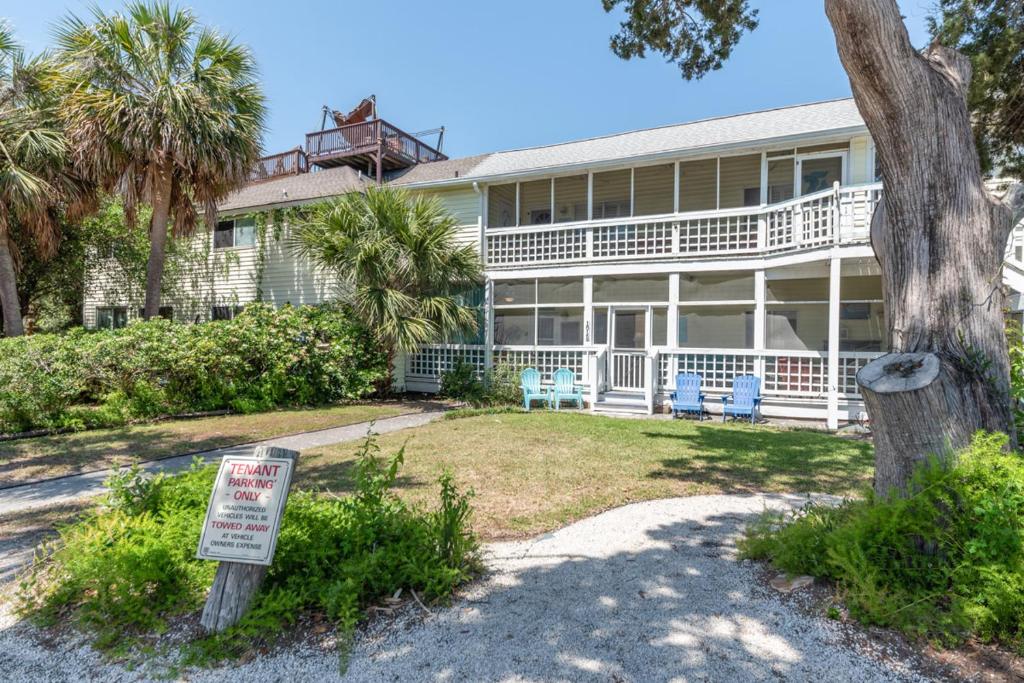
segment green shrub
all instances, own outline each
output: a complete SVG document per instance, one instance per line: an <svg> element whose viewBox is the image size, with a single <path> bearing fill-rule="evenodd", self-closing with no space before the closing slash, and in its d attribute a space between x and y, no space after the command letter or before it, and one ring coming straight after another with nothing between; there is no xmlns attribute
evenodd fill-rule
<svg viewBox="0 0 1024 683"><path fill-rule="evenodd" d="M267 642L308 609L324 612L347 632L358 622L367 606L401 589L414 590L426 600L442 600L478 569L477 541L470 531L470 495L459 491L449 474L441 476L439 503L434 511L410 507L390 492L403 459L402 450L389 459L382 458L373 439L368 437L358 457L354 495L343 498L298 491L290 496L281 526L274 561L247 617L224 634L199 640L188 646L193 657L206 658L239 654L255 641ZM148 478L135 469L112 478L106 506L88 518L62 529L52 556L38 560L19 592L21 610L45 623L68 619L92 634L98 647L119 647L139 635L161 631L170 617L200 609L217 564L194 558L216 468L196 461L191 470L178 476Z"/></svg>
<svg viewBox="0 0 1024 683"><path fill-rule="evenodd" d="M508 363L499 363L487 372L481 380L474 365L459 358L449 371L443 374L441 378L440 395L465 402L474 408L509 406L519 405L521 401L520 378L520 369Z"/></svg>
<svg viewBox="0 0 1024 683"><path fill-rule="evenodd" d="M229 408L239 412L254 412L286 405L311 405L365 397L386 374L386 358L368 334L341 311L330 307L274 307L254 303L232 320L195 325L180 324L160 319L134 323L121 330L97 332L75 331L66 335L42 335L0 340L0 432L15 432L34 428L107 426L169 414Z"/></svg>
<svg viewBox="0 0 1024 683"><path fill-rule="evenodd" d="M909 497L878 500L869 495L865 500L848 501L837 507L814 505L791 515L768 514L749 529L740 549L747 558L770 559L774 566L791 574L811 574L835 581L852 615L864 622L899 628L906 633L952 644L972 635L985 640L997 640L1020 647L1024 642L1024 463L1019 454L1005 452L1006 435L979 433L953 464L945 465L933 459L916 472Z"/></svg>
<svg viewBox="0 0 1024 683"><path fill-rule="evenodd" d="M484 384L478 376L476 365L466 362L463 358L458 358L449 371L442 374L439 394L444 397L462 401L474 406L484 405L486 398Z"/></svg>

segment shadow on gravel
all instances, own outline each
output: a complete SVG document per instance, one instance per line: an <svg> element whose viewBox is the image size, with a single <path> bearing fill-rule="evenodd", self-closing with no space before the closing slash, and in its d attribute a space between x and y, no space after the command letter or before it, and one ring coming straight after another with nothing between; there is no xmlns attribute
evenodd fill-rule
<svg viewBox="0 0 1024 683"><path fill-rule="evenodd" d="M617 509L530 542L499 545L489 564L498 571L449 608L427 618L415 627L385 626L358 639L347 680L403 680L740 681L759 680L822 681L837 680L884 681L901 680L901 674L840 646L825 637L835 626L797 614L759 582L757 566L735 562L734 538L768 503L773 507L800 504L797 496L714 496L689 499L707 501L714 514L701 514L699 502L690 514L666 500L649 503L638 516L633 505Z"/></svg>

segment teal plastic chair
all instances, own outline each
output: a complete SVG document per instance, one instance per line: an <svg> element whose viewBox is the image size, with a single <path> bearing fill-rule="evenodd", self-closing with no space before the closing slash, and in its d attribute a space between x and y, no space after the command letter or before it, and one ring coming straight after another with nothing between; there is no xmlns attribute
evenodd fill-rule
<svg viewBox="0 0 1024 683"><path fill-rule="evenodd" d="M760 379L753 375L736 376L733 381L733 393L729 396L723 396L723 423L729 415L735 418L744 417L749 417L751 424L755 423L758 407L761 401L760 388Z"/></svg>
<svg viewBox="0 0 1024 683"><path fill-rule="evenodd" d="M701 391L702 379L701 375L692 373L678 373L676 380L676 390L671 393L671 406L673 417L681 413L697 414L699 420L703 420L705 411L704 406L705 395Z"/></svg>
<svg viewBox="0 0 1024 683"><path fill-rule="evenodd" d="M530 410L531 402L540 400L550 404L550 396L547 390L542 389L540 373L535 368L526 368L521 373L520 380L520 384L523 395L524 407L526 411Z"/></svg>
<svg viewBox="0 0 1024 683"><path fill-rule="evenodd" d="M552 390L551 403L555 410L559 410L561 402L565 400L569 400L575 402L582 410L583 406L583 401L582 386L575 383L575 374L571 369L565 368L558 368L552 376L554 385Z"/></svg>

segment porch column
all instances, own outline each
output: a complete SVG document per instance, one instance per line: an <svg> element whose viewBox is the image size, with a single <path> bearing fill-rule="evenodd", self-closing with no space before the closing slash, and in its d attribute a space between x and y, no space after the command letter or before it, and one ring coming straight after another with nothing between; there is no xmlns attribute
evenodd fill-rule
<svg viewBox="0 0 1024 683"><path fill-rule="evenodd" d="M584 323L582 344L589 349L583 354L586 359L583 369L583 383L593 388L596 376L593 360L596 354L594 334L593 289L593 277L583 277L583 307ZM592 398L597 394L592 391Z"/></svg>
<svg viewBox="0 0 1024 683"><path fill-rule="evenodd" d="M484 301L485 309L484 323L485 327L484 344L484 364L486 376L490 377L493 367L494 361L493 357L494 337L494 282L488 278L485 283L485 297Z"/></svg>
<svg viewBox="0 0 1024 683"><path fill-rule="evenodd" d="M764 382L765 362L764 353L766 346L766 273L765 269L754 270L755 298L753 348L756 353L754 374L762 378L762 386Z"/></svg>
<svg viewBox="0 0 1024 683"><path fill-rule="evenodd" d="M667 326L666 345L670 348L678 348L678 318L679 296L680 273L671 273L669 276L669 306L667 314ZM674 376L675 372L670 372L670 376Z"/></svg>
<svg viewBox="0 0 1024 683"><path fill-rule="evenodd" d="M841 268L841 259L834 251L830 261L829 299L828 354L827 381L828 398L827 405L827 425L829 429L837 429L839 416L838 400L839 396L839 340Z"/></svg>

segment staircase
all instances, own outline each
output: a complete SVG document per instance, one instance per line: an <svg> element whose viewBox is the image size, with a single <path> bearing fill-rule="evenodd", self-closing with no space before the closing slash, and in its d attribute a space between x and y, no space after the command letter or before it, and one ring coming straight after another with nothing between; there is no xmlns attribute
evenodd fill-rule
<svg viewBox="0 0 1024 683"><path fill-rule="evenodd" d="M643 391L607 391L599 394L598 399L591 408L591 412L598 414L629 416L644 415L648 414L646 399Z"/></svg>

